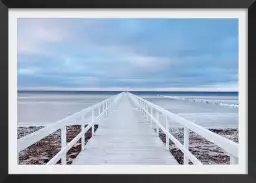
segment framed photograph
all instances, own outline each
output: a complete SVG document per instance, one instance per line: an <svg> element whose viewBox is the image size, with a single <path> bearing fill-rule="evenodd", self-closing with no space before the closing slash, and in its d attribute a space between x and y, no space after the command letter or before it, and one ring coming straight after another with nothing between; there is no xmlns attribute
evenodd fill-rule
<svg viewBox="0 0 256 183"><path fill-rule="evenodd" d="M5 0L1 4L1 53L3 73L8 73L8 118L2 121L1 128L2 139L6 141L3 147L2 180L7 183L12 180L25 182L46 181L116 181L170 181L223 182L255 182L254 171L254 159L253 132L249 133L247 92L248 86L248 42L251 49L255 47L254 26L255 8L252 1L222 1L206 2L199 0L191 2L143 1L116 2L112 1L104 2L55 1L17 2ZM250 123L251 132L254 125ZM251 29L250 40L248 33Z"/></svg>

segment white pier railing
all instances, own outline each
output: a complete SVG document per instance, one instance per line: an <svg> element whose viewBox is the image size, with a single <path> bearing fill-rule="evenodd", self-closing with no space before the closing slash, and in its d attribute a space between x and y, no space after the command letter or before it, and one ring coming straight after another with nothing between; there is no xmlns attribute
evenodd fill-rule
<svg viewBox="0 0 256 183"><path fill-rule="evenodd" d="M158 106L142 98L132 94L128 92L128 95L132 101L136 104L143 113L145 118L150 121L152 127L154 121L155 124L157 136L159 136L159 129L161 129L166 136L166 149L169 150L169 138L184 154L184 164L188 164L190 159L193 164L202 165L202 164L189 150L189 132L190 130L196 133L211 142L225 150L230 157L230 164L238 164L238 144L217 134L212 132L207 129L192 122L180 116L170 112L161 107ZM176 122L183 126L184 130L184 144L181 144L169 131L169 119ZM165 127L160 123L159 118L160 115L164 115L166 120Z"/></svg>
<svg viewBox="0 0 256 183"><path fill-rule="evenodd" d="M61 164L66 164L66 155L69 149L71 149L79 139L82 139L82 144L81 148L84 149L85 143L85 133L92 127L92 136L94 133L94 124L99 118L104 116L107 117L110 112L112 108L118 101L122 97L123 93L120 93L94 105L79 112L60 120L41 129L22 138L18 139L18 153L23 150L39 141L44 138L60 129L61 131L61 150L46 164L55 164L61 159ZM66 133L66 127L70 125L74 125L81 124L81 131L72 141L67 144L66 139L67 134ZM85 116L91 115L91 120L89 123L85 123ZM81 121L78 124L77 121ZM85 129L85 124L87 125Z"/></svg>

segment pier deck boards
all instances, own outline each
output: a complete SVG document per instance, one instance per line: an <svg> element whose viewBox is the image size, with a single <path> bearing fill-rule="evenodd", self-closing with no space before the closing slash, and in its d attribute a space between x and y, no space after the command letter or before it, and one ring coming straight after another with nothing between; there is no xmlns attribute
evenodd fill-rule
<svg viewBox="0 0 256 183"><path fill-rule="evenodd" d="M142 114L137 111L135 106L131 102L126 94L120 99L120 101L106 120L101 120L99 123L99 127L94 136L87 143L84 150L74 159L72 164L77 165L110 164L138 164L167 165L178 165L178 163L168 150L167 152L163 143L150 126L149 122L143 120Z"/></svg>

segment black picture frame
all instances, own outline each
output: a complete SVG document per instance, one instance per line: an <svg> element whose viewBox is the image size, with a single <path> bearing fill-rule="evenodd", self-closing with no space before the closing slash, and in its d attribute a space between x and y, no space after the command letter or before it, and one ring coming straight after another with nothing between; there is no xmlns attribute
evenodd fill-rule
<svg viewBox="0 0 256 183"><path fill-rule="evenodd" d="M0 57L0 63L1 73L0 82L2 86L0 98L1 107L0 138L1 142L0 179L3 183L12 182L10 181L28 183L32 182L43 183L57 182L68 183L73 182L77 183L82 182L103 182L107 181L112 182L145 182L149 183L154 182L174 182L185 183L189 182L206 183L226 182L239 183L251 183L256 182L256 153L254 143L255 135L254 131L255 124L252 115L250 125L248 117L248 175L12 175L8 174L8 112L10 112L6 106L8 106L8 87L8 60L8 8L244 8L248 10L248 61L251 60L251 70L253 69L252 65L255 57L256 41L255 33L256 31L256 5L253 0L214 0L210 1L202 0L178 0L174 1L168 0L131 0L127 1L113 0L93 0L89 1L79 0L18 0L3 0L0 3ZM249 77L251 77L251 82L256 77L252 75L256 72L249 72L252 74L248 75L248 85L249 83ZM255 98L252 94L250 97L251 105L253 105ZM251 93L255 93L255 89L251 87Z"/></svg>

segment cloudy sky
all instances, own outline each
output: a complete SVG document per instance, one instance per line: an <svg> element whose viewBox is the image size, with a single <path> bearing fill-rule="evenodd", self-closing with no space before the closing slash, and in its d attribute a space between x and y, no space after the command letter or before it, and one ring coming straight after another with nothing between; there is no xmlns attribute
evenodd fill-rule
<svg viewBox="0 0 256 183"><path fill-rule="evenodd" d="M233 19L18 19L18 89L81 90L109 90L113 89L162 90L237 90L238 80L238 19Z"/></svg>

